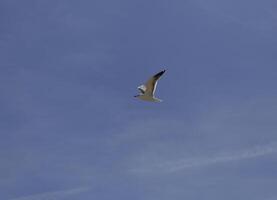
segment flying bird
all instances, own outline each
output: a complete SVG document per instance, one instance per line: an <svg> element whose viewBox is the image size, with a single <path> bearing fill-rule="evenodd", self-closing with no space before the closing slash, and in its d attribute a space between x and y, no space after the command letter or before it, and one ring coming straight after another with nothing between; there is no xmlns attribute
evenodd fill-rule
<svg viewBox="0 0 277 200"><path fill-rule="evenodd" d="M160 77L164 74L166 70L163 70L153 76L144 84L139 86L138 89L140 92L140 94L133 96L137 98L138 98L142 100L154 102L162 102L162 100L157 98L154 96L157 84L158 81Z"/></svg>

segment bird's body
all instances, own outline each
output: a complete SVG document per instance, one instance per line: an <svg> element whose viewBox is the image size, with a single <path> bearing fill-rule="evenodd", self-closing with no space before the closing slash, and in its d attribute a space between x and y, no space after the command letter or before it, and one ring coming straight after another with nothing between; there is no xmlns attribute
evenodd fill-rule
<svg viewBox="0 0 277 200"><path fill-rule="evenodd" d="M152 96L146 95L138 95L137 98L138 98L145 101L157 102L161 102L163 101L159 99Z"/></svg>
<svg viewBox="0 0 277 200"><path fill-rule="evenodd" d="M163 75L166 70L164 70L156 74L148 80L145 84L138 87L138 89L140 92L140 94L135 96L136 97L142 100L147 101L155 102L159 102L163 101L159 99L154 96L157 84L157 82L162 75Z"/></svg>

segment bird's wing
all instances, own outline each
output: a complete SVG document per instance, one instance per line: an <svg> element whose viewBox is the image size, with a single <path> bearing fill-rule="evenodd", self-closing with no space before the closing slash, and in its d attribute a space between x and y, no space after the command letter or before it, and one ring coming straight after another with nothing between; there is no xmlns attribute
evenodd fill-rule
<svg viewBox="0 0 277 200"><path fill-rule="evenodd" d="M148 95L149 95L153 96L155 92L157 84L157 82L162 75L163 75L166 70L164 70L160 72L151 77L146 83L146 85L145 83L146 89L145 94Z"/></svg>

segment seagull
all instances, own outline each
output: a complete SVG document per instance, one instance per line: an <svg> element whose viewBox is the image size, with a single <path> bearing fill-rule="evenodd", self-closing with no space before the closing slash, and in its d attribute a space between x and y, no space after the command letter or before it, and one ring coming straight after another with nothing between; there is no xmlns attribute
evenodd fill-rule
<svg viewBox="0 0 277 200"><path fill-rule="evenodd" d="M163 70L153 76L144 84L139 86L138 89L140 92L140 94L133 96L135 97L145 101L158 102L162 102L162 100L155 97L154 94L156 89L157 83L160 77L164 74L166 70Z"/></svg>

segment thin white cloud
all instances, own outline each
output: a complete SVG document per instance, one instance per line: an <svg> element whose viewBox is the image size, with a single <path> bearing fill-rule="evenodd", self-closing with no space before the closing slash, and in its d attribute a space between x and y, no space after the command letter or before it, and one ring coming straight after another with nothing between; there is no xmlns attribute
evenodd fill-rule
<svg viewBox="0 0 277 200"><path fill-rule="evenodd" d="M189 158L182 159L175 161L171 161L163 162L154 166L152 166L141 168L137 168L130 170L133 172L174 172L187 169L198 167L202 167L216 164L242 160L254 158L263 156L268 155L273 153L277 153L277 143L273 143L263 146L257 146L253 148L244 150L239 152L227 153L222 154L209 157Z"/></svg>
<svg viewBox="0 0 277 200"><path fill-rule="evenodd" d="M59 200L68 196L81 193L88 190L90 188L86 187L79 187L81 188L76 188L67 190L63 190L52 192L41 193L32 195L24 196L25 197L20 197L12 199L10 200L47 200Z"/></svg>

